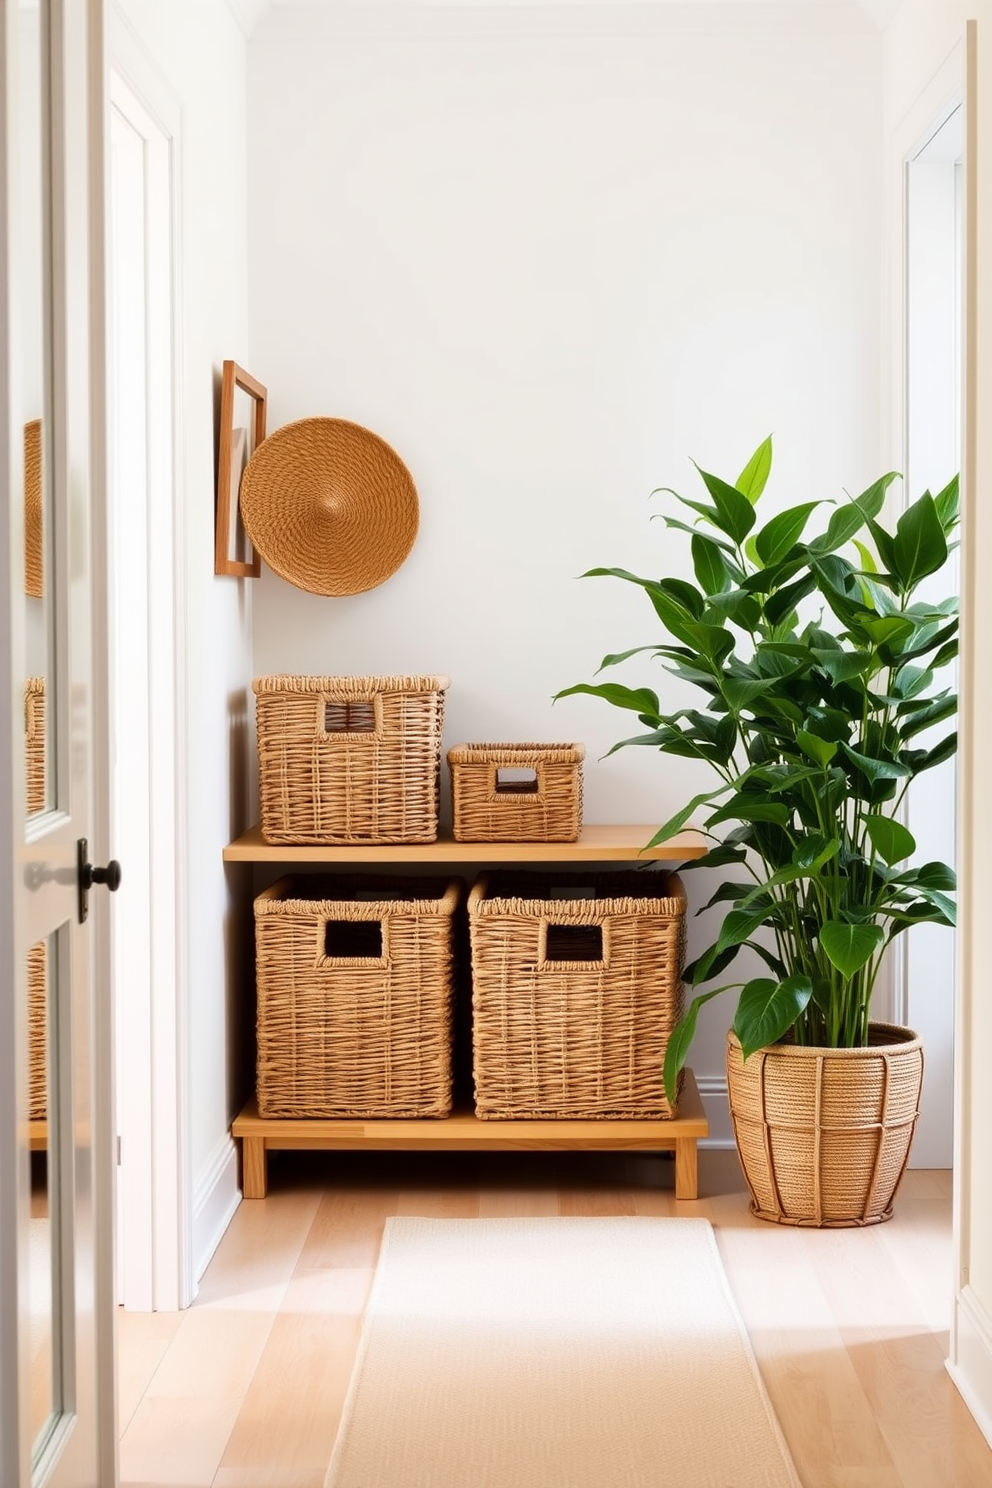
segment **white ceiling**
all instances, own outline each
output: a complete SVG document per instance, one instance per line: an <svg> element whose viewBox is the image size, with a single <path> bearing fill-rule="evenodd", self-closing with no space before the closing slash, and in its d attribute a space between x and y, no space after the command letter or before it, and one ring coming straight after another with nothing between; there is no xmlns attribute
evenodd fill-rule
<svg viewBox="0 0 992 1488"><path fill-rule="evenodd" d="M364 6L379 0L227 0L246 36L250 35L262 18L274 7L304 4L319 6L337 5L343 8L352 5ZM883 30L899 6L900 0L854 0L879 31ZM549 0L398 0L404 4L477 5L511 5L531 3L549 3ZM852 0L783 0L796 7L827 4L849 5ZM630 4L632 0L550 0L550 3ZM634 0L634 3L660 4L673 3L710 4L717 0ZM738 4L760 3L760 0L728 0Z"/></svg>

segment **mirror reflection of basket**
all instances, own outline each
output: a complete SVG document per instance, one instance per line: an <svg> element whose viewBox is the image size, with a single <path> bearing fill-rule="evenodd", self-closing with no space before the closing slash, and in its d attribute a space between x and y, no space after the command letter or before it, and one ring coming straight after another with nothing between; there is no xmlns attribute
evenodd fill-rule
<svg viewBox="0 0 992 1488"><path fill-rule="evenodd" d="M445 690L450 681L443 676L344 677L272 676L255 679L262 835L271 843L424 843L436 840L438 825L440 760Z"/></svg>
<svg viewBox="0 0 992 1488"><path fill-rule="evenodd" d="M28 951L28 1012L29 1034L29 1120L34 1121L45 1120L47 1113L46 1005L47 1000L46 949L45 942L38 942Z"/></svg>
<svg viewBox="0 0 992 1488"><path fill-rule="evenodd" d="M28 951L29 1093L29 1120L46 1120L47 1061L46 1056L46 1023L47 983L45 942L39 942ZM45 740L45 678L31 677L25 684L26 803L29 816L45 809L46 801Z"/></svg>

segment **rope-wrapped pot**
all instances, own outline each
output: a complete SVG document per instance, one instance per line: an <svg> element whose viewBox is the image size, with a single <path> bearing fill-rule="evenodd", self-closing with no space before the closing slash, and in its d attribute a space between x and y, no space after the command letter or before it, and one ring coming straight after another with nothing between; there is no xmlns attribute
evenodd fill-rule
<svg viewBox="0 0 992 1488"><path fill-rule="evenodd" d="M838 1049L781 1043L756 1051L744 1062L740 1042L731 1031L727 1041L727 1065L730 1106L739 1155L751 1195L751 1209L756 1216L778 1223L814 1227L846 1227L874 1224L891 1218L893 1200L907 1162L918 1114L923 1071L923 1043L912 1030L881 1023L870 1024L867 1047Z"/></svg>

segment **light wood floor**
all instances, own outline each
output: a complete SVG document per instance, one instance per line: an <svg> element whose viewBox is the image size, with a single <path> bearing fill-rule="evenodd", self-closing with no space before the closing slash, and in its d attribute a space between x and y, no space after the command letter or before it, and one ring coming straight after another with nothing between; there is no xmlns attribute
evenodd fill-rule
<svg viewBox="0 0 992 1488"><path fill-rule="evenodd" d="M943 1172L908 1172L891 1222L860 1231L803 1231L766 1224L750 1217L734 1152L700 1152L700 1200L675 1206L672 1162L655 1157L575 1154L486 1154L287 1153L270 1160L270 1197L242 1204L202 1281L195 1306L181 1314L119 1314L121 1479L126 1488L322 1488L386 1216L396 1214L460 1217L550 1215L695 1215L710 1218L764 1377L804 1488L992 1488L992 1453L945 1372L951 1292L950 1174Z"/></svg>

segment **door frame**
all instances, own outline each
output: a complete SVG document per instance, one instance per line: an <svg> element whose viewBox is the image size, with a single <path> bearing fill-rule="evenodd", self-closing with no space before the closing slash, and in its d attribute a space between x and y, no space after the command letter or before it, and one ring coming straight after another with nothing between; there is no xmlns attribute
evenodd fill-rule
<svg viewBox="0 0 992 1488"><path fill-rule="evenodd" d="M175 1310L189 1305L195 1294L192 1197L188 1115L187 926L184 865L186 857L185 777L189 731L186 703L186 602L184 508L179 489L183 462L181 375L181 106L118 10L109 14L109 100L152 151L167 159L168 201L153 205L158 218L168 211L167 253L149 269L157 278L156 292L168 302L169 314L150 317L146 351L149 415L148 461L169 467L167 476L149 484L145 552L127 555L148 574L146 623L149 642L149 675L156 679L148 699L147 733L151 744L150 840L148 864L140 864L148 895L151 947L151 979L140 988L143 1003L116 1033L128 1039L126 1058L119 1058L118 1123L121 1168L119 1233L127 1262L119 1270L119 1301L131 1311ZM111 780L111 738L100 764ZM114 1005L120 1013L122 989L114 988ZM115 703L109 692L108 727Z"/></svg>

